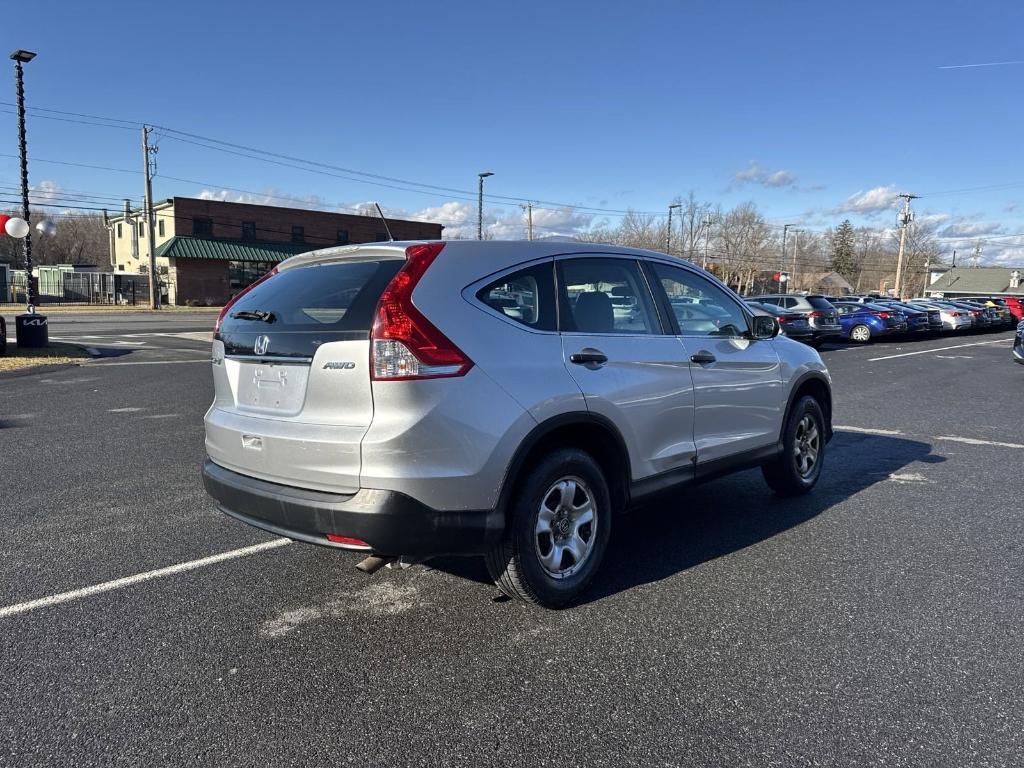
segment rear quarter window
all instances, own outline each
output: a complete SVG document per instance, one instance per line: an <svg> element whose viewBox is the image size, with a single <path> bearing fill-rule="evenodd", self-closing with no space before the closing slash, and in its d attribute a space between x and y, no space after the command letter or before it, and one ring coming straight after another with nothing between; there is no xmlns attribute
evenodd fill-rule
<svg viewBox="0 0 1024 768"><path fill-rule="evenodd" d="M554 295L553 261L526 268L501 277L477 292L476 297L483 304L506 317L533 330L544 331L556 331L556 304Z"/></svg>

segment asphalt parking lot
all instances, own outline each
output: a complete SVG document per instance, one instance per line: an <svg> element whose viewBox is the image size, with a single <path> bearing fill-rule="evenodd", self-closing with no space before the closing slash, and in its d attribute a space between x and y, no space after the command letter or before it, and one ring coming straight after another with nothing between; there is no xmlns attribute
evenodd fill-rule
<svg viewBox="0 0 1024 768"><path fill-rule="evenodd" d="M1021 501L1023 367L1010 362L1010 333L824 350L834 380L836 433L816 492L797 500L776 500L755 471L719 480L618 520L603 572L581 606L554 613L499 599L480 562L449 560L368 577L353 568L360 556L277 540L218 514L200 486L204 412L213 395L207 359L212 315L53 318L50 335L93 346L103 357L79 367L0 380L0 765L35 765L757 765L1019 765L1024 751L1024 506Z"/></svg>

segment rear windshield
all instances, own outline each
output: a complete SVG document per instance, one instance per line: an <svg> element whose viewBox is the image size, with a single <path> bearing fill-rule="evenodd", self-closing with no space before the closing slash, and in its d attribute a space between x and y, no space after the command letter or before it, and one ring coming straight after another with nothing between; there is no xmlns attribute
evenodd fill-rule
<svg viewBox="0 0 1024 768"><path fill-rule="evenodd" d="M227 354L253 354L256 338L262 335L269 337L266 356L312 356L319 345L327 342L368 338L378 300L390 281L405 263L404 259L385 259L374 261L343 261L292 268L273 276L255 287L231 306L224 318L218 336L224 343Z"/></svg>
<svg viewBox="0 0 1024 768"><path fill-rule="evenodd" d="M375 307L382 291L404 262L396 260L329 263L286 270L257 286L233 305L225 316L222 327L245 327L262 326L262 332L308 330L370 331ZM265 321L256 320L251 313L270 314Z"/></svg>
<svg viewBox="0 0 1024 768"><path fill-rule="evenodd" d="M808 302L814 309L823 310L831 310L835 308L828 300L822 297L810 296L806 298Z"/></svg>

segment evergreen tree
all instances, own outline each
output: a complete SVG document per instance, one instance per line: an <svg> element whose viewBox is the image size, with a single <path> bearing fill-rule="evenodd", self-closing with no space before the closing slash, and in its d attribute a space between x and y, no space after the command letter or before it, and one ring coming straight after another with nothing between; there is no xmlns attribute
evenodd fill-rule
<svg viewBox="0 0 1024 768"><path fill-rule="evenodd" d="M849 280L857 275L858 268L855 255L855 241L854 230L851 223L848 219L842 222L833 235L832 242L831 269Z"/></svg>

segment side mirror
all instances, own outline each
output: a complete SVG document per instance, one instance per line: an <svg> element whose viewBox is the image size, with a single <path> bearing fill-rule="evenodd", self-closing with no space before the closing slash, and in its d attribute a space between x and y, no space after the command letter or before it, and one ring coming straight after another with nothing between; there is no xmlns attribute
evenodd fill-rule
<svg viewBox="0 0 1024 768"><path fill-rule="evenodd" d="M772 316L756 315L751 318L750 329L750 334L751 338L756 340L771 339L776 337L780 333L781 329L778 319Z"/></svg>

